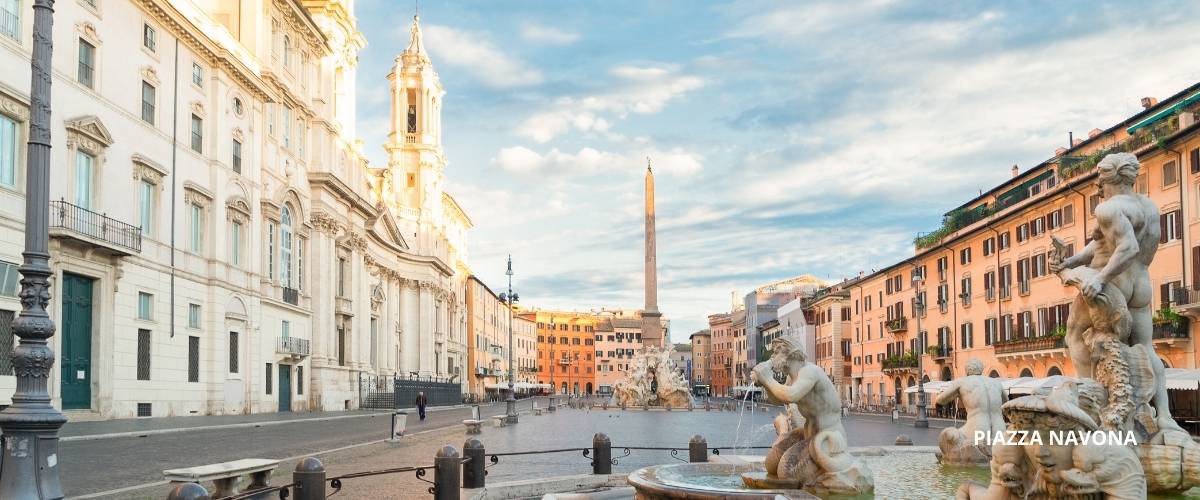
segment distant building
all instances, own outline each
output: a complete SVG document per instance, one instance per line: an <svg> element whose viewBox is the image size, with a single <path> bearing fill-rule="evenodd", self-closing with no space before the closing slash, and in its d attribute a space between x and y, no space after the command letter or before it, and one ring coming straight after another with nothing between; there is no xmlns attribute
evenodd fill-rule
<svg viewBox="0 0 1200 500"><path fill-rule="evenodd" d="M707 390L701 390L699 386L704 386L711 390L712 368L712 350L710 330L706 329L693 333L690 337L693 366L690 378L694 393L699 394L703 392L707 393Z"/></svg>
<svg viewBox="0 0 1200 500"><path fill-rule="evenodd" d="M595 328L599 322L599 318L588 312L534 310L520 313L521 318L535 322L537 333L538 383L549 384L557 394L593 394L595 389Z"/></svg>
<svg viewBox="0 0 1200 500"><path fill-rule="evenodd" d="M713 396L724 396L730 393L733 363L733 342L731 314L727 313L709 315L709 329L711 340L710 391Z"/></svg>
<svg viewBox="0 0 1200 500"><path fill-rule="evenodd" d="M746 312L746 331L752 333L746 339L747 357L746 362L748 366L753 366L763 359L763 344L757 334L761 326L777 317L777 309L784 304L798 298L809 296L817 290L829 286L825 282L811 275L804 275L783 280L764 285L745 295L743 305Z"/></svg>
<svg viewBox="0 0 1200 500"><path fill-rule="evenodd" d="M692 365L693 361L692 352L692 347L690 343L678 343L674 345L674 353L672 359L677 370L684 375L687 380L691 381Z"/></svg>

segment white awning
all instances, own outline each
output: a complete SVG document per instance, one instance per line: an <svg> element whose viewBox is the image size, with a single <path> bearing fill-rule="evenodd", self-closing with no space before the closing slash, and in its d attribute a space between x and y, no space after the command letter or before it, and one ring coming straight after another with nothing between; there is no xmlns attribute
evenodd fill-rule
<svg viewBox="0 0 1200 500"><path fill-rule="evenodd" d="M1022 395L1040 393L1046 393L1050 390L1067 382L1074 382L1073 378L1061 375L1039 378L1026 378L1008 387L1009 395Z"/></svg>
<svg viewBox="0 0 1200 500"><path fill-rule="evenodd" d="M1200 370L1194 369L1172 368L1165 368L1165 383L1167 389L1180 390L1196 390L1200 389Z"/></svg>
<svg viewBox="0 0 1200 500"><path fill-rule="evenodd" d="M925 394L937 394L945 390L950 383L946 381L930 381L923 384ZM908 387L903 392L907 394L913 394L918 393L919 385L915 384Z"/></svg>
<svg viewBox="0 0 1200 500"><path fill-rule="evenodd" d="M523 382L516 382L514 385L514 389L519 391L523 390L540 389L549 389L551 388L549 384L542 384ZM506 383L490 383L485 385L485 389L508 390L508 384Z"/></svg>

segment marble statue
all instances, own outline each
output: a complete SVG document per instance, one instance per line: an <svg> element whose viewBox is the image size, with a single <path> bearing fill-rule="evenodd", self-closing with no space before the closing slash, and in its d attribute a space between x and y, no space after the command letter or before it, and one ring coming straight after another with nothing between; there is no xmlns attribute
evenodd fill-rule
<svg viewBox="0 0 1200 500"><path fill-rule="evenodd" d="M1134 192L1134 186L1140 166L1136 156L1130 153L1109 154L1097 165L1098 183L1103 200L1095 207L1096 225L1091 234L1092 241L1074 256L1062 255L1062 241L1055 241L1055 249L1049 263L1050 270L1059 274L1065 284L1077 286L1080 292L1074 303L1067 324L1066 343L1079 379L1098 377L1100 351L1117 347L1104 345L1106 340L1145 349L1136 356L1145 356L1153 374L1151 390L1157 428L1182 431L1170 415L1162 361L1154 354L1152 319L1153 298L1149 267L1156 253L1160 239L1159 208L1147 196ZM1132 409L1126 408L1121 414L1109 414L1108 418L1128 417ZM1119 422L1101 423L1110 429ZM1113 325L1095 325L1110 321ZM1106 334L1113 339L1101 339Z"/></svg>
<svg viewBox="0 0 1200 500"><path fill-rule="evenodd" d="M1132 500L1146 498L1147 484L1141 461L1132 447L1086 437L1100 429L1097 419L1101 405L1105 404L1105 389L1093 380L1085 379L1080 384L1070 382L1053 390L1048 396L1040 394L1021 397L1005 403L1001 409L1016 437L992 447L991 482L987 487L969 483L960 486L956 498L975 500L1011 500L1033 498L1109 499ZM1052 432L1062 438L1062 444L1052 442Z"/></svg>
<svg viewBox="0 0 1200 500"><path fill-rule="evenodd" d="M1080 290L1067 321L1066 344L1079 380L1056 388L1048 395L1024 396L1001 406L1010 431L1024 431L1040 435L1063 434L1081 436L1100 434L1111 436L1106 440L1084 439L1071 442L1044 437L1037 442L993 443L991 464L992 478L990 486L962 485L958 498L992 500L1015 498L1145 498L1148 492L1182 491L1200 484L1200 446L1174 422L1169 411L1163 368L1152 343L1152 289L1148 270L1159 243L1159 210L1149 198L1132 190L1140 167L1135 154L1121 153L1107 155L1096 167L1103 201L1096 206L1097 225L1090 236L1092 240L1078 255L1066 256L1066 245L1056 237L1048 265L1065 284Z"/></svg>
<svg viewBox="0 0 1200 500"><path fill-rule="evenodd" d="M966 464L986 465L991 458L990 447L987 443L975 443L977 432L981 432L985 435L993 435L1005 432L1005 425L1001 410L1003 399L1003 387L999 380L983 376L984 365L977 359L970 359L965 366L967 376L951 381L945 390L939 394L935 405L949 405L957 399L961 400L967 414L965 423L960 427L943 429L939 436L939 461L944 464Z"/></svg>
<svg viewBox="0 0 1200 500"><path fill-rule="evenodd" d="M638 352L631 361L626 377L614 384L613 395L613 403L619 407L636 406L660 406L672 408L686 408L692 404L688 381L684 375L676 368L672 359L673 345L661 348L649 346Z"/></svg>
<svg viewBox="0 0 1200 500"><path fill-rule="evenodd" d="M776 420L776 427L780 434L765 458L766 473L746 473L742 478L749 486L790 489L806 489L820 493L859 494L873 491L873 479L869 468L848 452L847 436L841 420L841 402L836 387L821 368L806 361L801 345L797 339L787 336L771 341L771 359L755 366L752 372L753 381L762 387L767 398L788 406L789 417ZM776 382L775 373L787 374L785 383Z"/></svg>

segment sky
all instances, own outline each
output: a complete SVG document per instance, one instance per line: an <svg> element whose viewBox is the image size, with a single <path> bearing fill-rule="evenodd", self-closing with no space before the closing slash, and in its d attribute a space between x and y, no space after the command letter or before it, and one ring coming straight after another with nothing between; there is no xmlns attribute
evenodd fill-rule
<svg viewBox="0 0 1200 500"><path fill-rule="evenodd" d="M942 214L1010 177L1013 164L1027 169L1053 156L1054 149L1094 128L1105 129L1138 111L1141 96L1166 97L1200 80L1200 45L1188 2L904 2L885 0L814 2L735 1L422 1L420 12L425 44L445 90L443 124L447 187L476 224L470 234L469 265L493 290L505 288L505 256L514 260L513 285L525 307L570 309L639 308L643 302L643 176L648 155L654 161L657 195L659 307L670 321L675 342L707 326L707 315L730 310L732 291L740 296L771 281L808 273L832 281L881 268L912 255L914 234L938 228ZM358 65L358 129L372 165L386 165L383 145L387 131L387 72L407 44L414 4L405 1L357 0L355 15L368 42Z"/></svg>

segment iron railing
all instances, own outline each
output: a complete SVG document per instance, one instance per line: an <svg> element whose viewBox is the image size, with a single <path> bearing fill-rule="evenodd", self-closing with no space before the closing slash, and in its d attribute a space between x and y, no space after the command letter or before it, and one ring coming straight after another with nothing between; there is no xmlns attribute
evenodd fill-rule
<svg viewBox="0 0 1200 500"><path fill-rule="evenodd" d="M359 373L359 407L366 409L392 409L413 407L418 393L424 392L428 406L438 406L463 403L462 384L454 377L424 377L413 375L377 375L366 373Z"/></svg>
<svg viewBox="0 0 1200 500"><path fill-rule="evenodd" d="M1055 349L1065 348L1065 337L1054 335L1037 337L1022 338L998 342L993 344L994 354L1004 354Z"/></svg>
<svg viewBox="0 0 1200 500"><path fill-rule="evenodd" d="M283 302L293 305L298 305L299 293L298 289L293 288L289 287L283 287Z"/></svg>
<svg viewBox="0 0 1200 500"><path fill-rule="evenodd" d="M1189 338L1189 329L1186 323L1165 323L1153 325L1153 333L1152 335L1154 339L1185 339Z"/></svg>
<svg viewBox="0 0 1200 500"><path fill-rule="evenodd" d="M889 333L894 333L907 331L907 317L901 317L894 319L888 320L885 322L885 326Z"/></svg>
<svg viewBox="0 0 1200 500"><path fill-rule="evenodd" d="M277 352L280 353L306 356L310 354L310 341L307 339L292 337L279 337L277 340Z"/></svg>
<svg viewBox="0 0 1200 500"><path fill-rule="evenodd" d="M135 252L140 253L142 241L142 233L141 228L122 222L67 202L63 200L50 202L50 229L59 228Z"/></svg>

